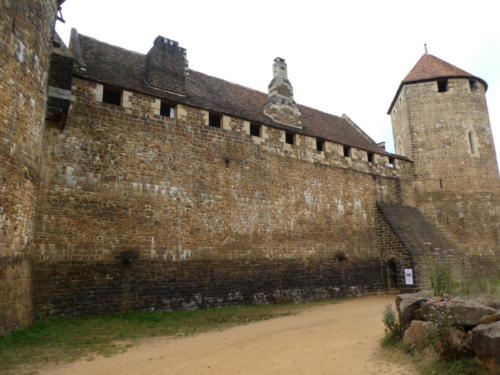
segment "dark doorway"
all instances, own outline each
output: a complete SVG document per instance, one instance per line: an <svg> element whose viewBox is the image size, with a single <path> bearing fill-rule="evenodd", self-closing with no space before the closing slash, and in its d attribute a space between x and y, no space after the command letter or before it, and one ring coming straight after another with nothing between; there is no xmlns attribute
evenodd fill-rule
<svg viewBox="0 0 500 375"><path fill-rule="evenodd" d="M388 289L397 289L398 287L397 274L397 265L396 260L392 259L388 261L387 266L387 283Z"/></svg>

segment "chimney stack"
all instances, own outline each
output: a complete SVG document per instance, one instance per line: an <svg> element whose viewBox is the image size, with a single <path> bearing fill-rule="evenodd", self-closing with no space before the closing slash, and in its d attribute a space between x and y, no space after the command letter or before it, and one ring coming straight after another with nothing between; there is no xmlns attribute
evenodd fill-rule
<svg viewBox="0 0 500 375"><path fill-rule="evenodd" d="M301 113L293 98L293 87L288 79L287 70L287 64L283 58L278 57L274 60L273 69L273 78L268 87L268 97L265 104L263 112L274 121L281 124L299 128L302 128Z"/></svg>
<svg viewBox="0 0 500 375"><path fill-rule="evenodd" d="M150 87L182 95L185 95L185 82L188 71L188 64L186 56L186 50L179 46L178 42L169 39L159 35L155 40L153 46L146 56L146 62L145 81Z"/></svg>

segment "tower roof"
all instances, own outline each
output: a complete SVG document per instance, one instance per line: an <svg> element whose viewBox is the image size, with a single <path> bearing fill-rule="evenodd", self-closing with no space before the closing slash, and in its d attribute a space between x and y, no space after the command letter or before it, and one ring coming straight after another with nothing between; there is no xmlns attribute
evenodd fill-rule
<svg viewBox="0 0 500 375"><path fill-rule="evenodd" d="M482 80L479 78L449 63L430 54L424 54L408 74L402 82L405 83L410 83L431 80L439 78L456 77L472 78Z"/></svg>
<svg viewBox="0 0 500 375"><path fill-rule="evenodd" d="M487 84L484 80L465 71L433 55L425 53L418 61L408 74L402 81L388 111L389 114L403 86L403 85L428 81L444 78L465 78L476 79L484 85L485 91L487 88Z"/></svg>

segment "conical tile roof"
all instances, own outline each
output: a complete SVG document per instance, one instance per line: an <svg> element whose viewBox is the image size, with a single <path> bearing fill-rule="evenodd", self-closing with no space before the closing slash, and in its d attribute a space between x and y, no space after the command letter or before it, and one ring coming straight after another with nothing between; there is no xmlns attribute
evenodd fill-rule
<svg viewBox="0 0 500 375"><path fill-rule="evenodd" d="M477 79L479 78L449 63L430 54L424 54L408 74L402 82L405 83L422 81L448 77L467 77Z"/></svg>
<svg viewBox="0 0 500 375"><path fill-rule="evenodd" d="M487 84L484 80L465 71L431 54L424 54L418 61L401 83L388 111L389 114L404 84L408 84L433 80L441 78L466 78L475 79L482 83L487 90Z"/></svg>

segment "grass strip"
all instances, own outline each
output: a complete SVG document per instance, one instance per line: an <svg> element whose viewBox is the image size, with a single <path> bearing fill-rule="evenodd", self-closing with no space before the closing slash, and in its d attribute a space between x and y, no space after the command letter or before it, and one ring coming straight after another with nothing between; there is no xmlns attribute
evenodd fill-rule
<svg viewBox="0 0 500 375"><path fill-rule="evenodd" d="M141 339L162 336L182 336L195 334L214 329L218 329L294 314L307 307L328 301L317 301L298 304L266 305L251 305L233 306L191 311L129 313L113 315L103 315L76 317L61 317L40 319L31 326L14 332L7 336L0 337L0 374L34 374L34 367L50 363L59 363L72 361L82 357L100 355L109 356L123 351L135 344Z"/></svg>

